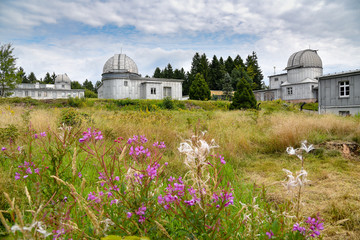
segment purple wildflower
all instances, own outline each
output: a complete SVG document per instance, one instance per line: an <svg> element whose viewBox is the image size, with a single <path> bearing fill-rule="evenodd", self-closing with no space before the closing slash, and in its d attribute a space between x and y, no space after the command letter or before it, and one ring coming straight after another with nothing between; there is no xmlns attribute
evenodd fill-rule
<svg viewBox="0 0 360 240"><path fill-rule="evenodd" d="M82 177L82 173L80 171L78 174L79 179L80 178Z"/></svg>
<svg viewBox="0 0 360 240"><path fill-rule="evenodd" d="M130 212L127 212L127 218L131 218L131 216L134 215Z"/></svg>
<svg viewBox="0 0 360 240"><path fill-rule="evenodd" d="M21 176L20 173L16 172L15 175L15 180L19 180Z"/></svg>
<svg viewBox="0 0 360 240"><path fill-rule="evenodd" d="M114 179L114 180L119 181L120 180L119 176L116 176Z"/></svg>
<svg viewBox="0 0 360 240"><path fill-rule="evenodd" d="M26 169L26 173L28 174L32 174L32 171L30 167Z"/></svg>
<svg viewBox="0 0 360 240"><path fill-rule="evenodd" d="M266 234L270 240L274 235L274 234L271 229L268 233L267 231Z"/></svg>
<svg viewBox="0 0 360 240"><path fill-rule="evenodd" d="M219 157L221 164L226 164L226 160L225 162L224 157L221 156L223 155L219 155Z"/></svg>
<svg viewBox="0 0 360 240"><path fill-rule="evenodd" d="M4 151L7 149L4 147L3 146L1 150Z"/></svg>
<svg viewBox="0 0 360 240"><path fill-rule="evenodd" d="M46 136L46 132L41 132L40 135L41 137L45 137Z"/></svg>

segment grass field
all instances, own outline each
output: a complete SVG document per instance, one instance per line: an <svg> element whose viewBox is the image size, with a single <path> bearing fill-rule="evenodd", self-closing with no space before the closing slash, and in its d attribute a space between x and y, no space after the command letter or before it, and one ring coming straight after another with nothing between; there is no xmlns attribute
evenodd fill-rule
<svg viewBox="0 0 360 240"><path fill-rule="evenodd" d="M288 239L299 239L286 234L301 217L315 217L318 213L324 221L324 229L320 235L325 239L360 239L360 165L358 149L352 152L343 143L360 143L360 119L356 117L342 117L331 115L321 115L299 112L298 106L279 102L265 102L261 104L261 110L237 111L227 111L228 102L173 102L171 107L165 107L161 101L126 103L119 101L89 101L75 104L81 108L63 108L58 103L48 106L42 103L3 102L0 106L0 139L6 150L2 151L0 174L0 192L6 192L11 199L15 198L18 210L1 193L0 200L0 207L8 225L17 224L24 226L31 223L35 213L27 210L37 211L40 205L48 203L48 210L43 209L38 212L49 222L48 229L52 231L54 237L59 224L44 217L50 210L51 201L62 198L64 194L70 196L69 189L53 179L47 179L48 183L58 187L50 187L48 192L37 188L38 180L32 182L18 181L14 179L20 159L30 159L30 154L34 162L43 163L59 160L59 155L46 153L44 149L55 149L60 152L62 164L53 174L75 187L78 194L86 198L90 192L96 191L96 180L98 176L96 157L91 157L87 152L85 146L78 142L82 132L88 128L101 130L104 146L109 146L120 136L126 140L135 135L145 135L150 142L163 141L166 145L162 158L157 160L161 165L169 163L164 173L168 176L184 176L189 170L184 163L184 157L178 150L180 144L193 135L206 131L206 142L214 139L219 148L213 149L224 157L226 164L222 166L223 178L220 183L230 182L234 197L233 210L222 213L229 217L238 214L240 219L237 225L243 225L238 232L228 236L231 239L268 239L265 233L270 229ZM301 169L301 161L295 156L286 154L287 147L299 148L303 139L314 145L315 149L308 153L304 153L304 168L307 172L310 181L301 191L300 213L297 218L293 207L289 207L294 201L283 186L286 175L282 168L295 172ZM207 234L201 235L195 227L192 233L179 233L177 229L183 229L185 225L172 223L166 219L157 219L154 212L154 218L159 223L157 233L151 233L149 226L145 232L141 225L128 225L128 233L122 234L150 236L167 239L167 233L174 239L188 238L209 239L222 231L229 232L232 225L225 220L220 230L203 230ZM91 220L82 220L74 215L92 215L74 202L67 210L71 213L71 227L65 228L64 240L73 234L69 229L85 226L92 226L82 232L78 230L74 236L80 237L97 238L103 236L96 229L96 224ZM67 146L55 144L62 121L73 126L74 137ZM60 214L64 206L56 204L60 207L51 209L53 219L62 219L56 213ZM10 155L10 149L14 152L17 146L23 146L24 155ZM34 134L46 132L46 137L31 140L31 148L28 141ZM86 179L86 186L77 175L81 168L82 179ZM99 221L103 213L99 210L96 216ZM19 222L19 214L24 217L24 223ZM5 237L6 230L3 223L1 228ZM113 229L111 233L121 235L119 231ZM76 174L72 171L75 158ZM28 195L24 190L25 185L30 190ZM9 137L16 141L9 145ZM158 191L166 186L160 186L153 191ZM245 215L250 216L244 225ZM242 210L241 204L248 206ZM27 129L31 125L31 132ZM174 110L163 110L169 108Z"/></svg>

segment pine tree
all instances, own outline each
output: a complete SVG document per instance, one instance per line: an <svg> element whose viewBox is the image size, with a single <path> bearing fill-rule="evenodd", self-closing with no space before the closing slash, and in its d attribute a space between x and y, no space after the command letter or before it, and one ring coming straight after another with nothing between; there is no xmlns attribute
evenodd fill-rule
<svg viewBox="0 0 360 240"><path fill-rule="evenodd" d="M185 72L183 68L182 67L179 71L179 69L175 69L174 71L173 78L176 79L181 79L185 80L186 79Z"/></svg>
<svg viewBox="0 0 360 240"><path fill-rule="evenodd" d="M231 78L229 74L227 73L226 73L222 82L223 82L222 87L223 94L226 100L230 100L232 98L232 94L233 88L231 84Z"/></svg>
<svg viewBox="0 0 360 240"><path fill-rule="evenodd" d="M239 109L255 109L256 107L256 100L251 88L250 84L243 78L241 78L237 85L237 89L234 95L233 100L229 108L230 110Z"/></svg>
<svg viewBox="0 0 360 240"><path fill-rule="evenodd" d="M226 73L227 71L230 75L232 72L232 71L235 67L234 63L231 57L229 55L227 59L226 58L224 65L225 63L225 67Z"/></svg>
<svg viewBox="0 0 360 240"><path fill-rule="evenodd" d="M251 79L248 75L245 69L246 68L240 67L242 66L238 66L234 68L231 74L232 84L233 89L236 89L237 87L238 82L243 78L248 82L251 87L253 83Z"/></svg>
<svg viewBox="0 0 360 240"><path fill-rule="evenodd" d="M43 82L46 84L54 84L55 83L51 77L49 73L50 72L47 72L44 78Z"/></svg>
<svg viewBox="0 0 360 240"><path fill-rule="evenodd" d="M214 55L211 63L209 67L209 85L210 89L215 90L221 90L222 88L222 82L221 82L225 75L225 69L224 65L222 65L215 55Z"/></svg>
<svg viewBox="0 0 360 240"><path fill-rule="evenodd" d="M21 67L20 66L19 71L21 79L21 83L29 83L28 79L27 78L26 74L23 68Z"/></svg>
<svg viewBox="0 0 360 240"><path fill-rule="evenodd" d="M28 79L30 83L34 83L38 82L38 81L34 73L32 72L31 72L28 77Z"/></svg>
<svg viewBox="0 0 360 240"><path fill-rule="evenodd" d="M170 63L168 63L168 64L165 68L163 72L164 74L163 73L163 78L167 78L169 79L173 78L173 69Z"/></svg>
<svg viewBox="0 0 360 240"><path fill-rule="evenodd" d="M211 97L211 93L209 88L203 76L199 73L197 74L196 74L195 78L192 83L190 87L189 95L190 99L197 100L209 100Z"/></svg>
<svg viewBox="0 0 360 240"><path fill-rule="evenodd" d="M55 84L56 75L54 71L52 75L51 76L53 84L54 82Z"/></svg>
<svg viewBox="0 0 360 240"><path fill-rule="evenodd" d="M252 52L252 55L249 55L246 60L245 67L246 65L246 70L248 74L251 78L253 83L253 90L258 90L262 88L263 84L262 79L263 81L263 75L261 70L258 64L257 56L255 52Z"/></svg>
<svg viewBox="0 0 360 240"><path fill-rule="evenodd" d="M161 71L159 67L157 67L154 72L153 77L156 78L162 78L162 76Z"/></svg>
<svg viewBox="0 0 360 240"><path fill-rule="evenodd" d="M241 59L240 55L237 55L234 60L233 63L234 63L234 67L240 66L244 68L245 68L245 65L242 58Z"/></svg>
<svg viewBox="0 0 360 240"><path fill-rule="evenodd" d="M71 81L71 89L83 89L82 85L77 81Z"/></svg>
<svg viewBox="0 0 360 240"><path fill-rule="evenodd" d="M83 84L83 88L87 89L94 92L94 87L92 82L87 79L86 79Z"/></svg>

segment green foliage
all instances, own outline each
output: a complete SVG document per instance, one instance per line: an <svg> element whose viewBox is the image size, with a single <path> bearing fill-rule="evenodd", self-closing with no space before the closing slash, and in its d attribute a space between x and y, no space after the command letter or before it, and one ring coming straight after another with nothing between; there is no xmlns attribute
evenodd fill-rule
<svg viewBox="0 0 360 240"><path fill-rule="evenodd" d="M223 89L223 94L226 100L230 100L232 98L232 94L233 90L231 83L231 78L229 74L227 73L226 73L224 78L223 80L222 91Z"/></svg>
<svg viewBox="0 0 360 240"><path fill-rule="evenodd" d="M83 88L90 90L90 91L94 92L94 90L95 90L92 82L87 79L86 79L83 84Z"/></svg>
<svg viewBox="0 0 360 240"><path fill-rule="evenodd" d="M12 48L11 44L5 44L0 46L0 87L1 91L0 95L3 97L9 96L13 93L12 92L7 90L11 90L15 88L17 84L21 83L22 79L23 72L22 71L18 71L16 67L16 59L13 55L13 52L14 48Z"/></svg>
<svg viewBox="0 0 360 240"><path fill-rule="evenodd" d="M248 55L245 65L246 67L246 71L254 84L253 85L253 90L258 90L263 88L263 75L261 70L258 64L256 52L252 52L252 55Z"/></svg>
<svg viewBox="0 0 360 240"><path fill-rule="evenodd" d="M251 109L251 108L255 109L256 107L256 103L257 103L254 95L248 82L243 78L242 78L238 84L237 86L237 90L234 95L233 101L230 106L230 110L241 109Z"/></svg>
<svg viewBox="0 0 360 240"><path fill-rule="evenodd" d="M98 98L98 95L94 92L88 89L85 89L85 94L84 92L85 98Z"/></svg>
<svg viewBox="0 0 360 240"><path fill-rule="evenodd" d="M199 73L197 74L196 74L195 78L190 87L189 97L193 100L210 100L211 98L211 93L209 88L203 76Z"/></svg>
<svg viewBox="0 0 360 240"><path fill-rule="evenodd" d="M164 108L170 110L174 109L174 101L170 98L172 97L166 97L162 100L162 104Z"/></svg>
<svg viewBox="0 0 360 240"><path fill-rule="evenodd" d="M71 89L83 89L83 86L77 81L71 81Z"/></svg>
<svg viewBox="0 0 360 240"><path fill-rule="evenodd" d="M79 112L72 108L66 108L61 111L59 123L60 125L64 124L68 126L80 126L82 122L82 116Z"/></svg>
<svg viewBox="0 0 360 240"><path fill-rule="evenodd" d="M18 129L15 125L11 124L8 125L8 126L4 128L0 128L0 142L3 143L8 143L9 141L14 142L15 142L19 135L19 133Z"/></svg>
<svg viewBox="0 0 360 240"><path fill-rule="evenodd" d="M109 235L100 239L103 240L150 240L150 238L146 237L129 236L122 237L122 236Z"/></svg>
<svg viewBox="0 0 360 240"><path fill-rule="evenodd" d="M86 101L85 98L80 98L76 97L76 98L69 97L67 100L69 106L78 108L83 107L87 106L86 105Z"/></svg>
<svg viewBox="0 0 360 240"><path fill-rule="evenodd" d="M46 84L55 84L55 83L54 79L50 76L49 72L47 72L44 78L43 83Z"/></svg>
<svg viewBox="0 0 360 240"><path fill-rule="evenodd" d="M29 83L34 83L38 82L38 81L34 73L32 72L31 72L28 77L29 78L27 78Z"/></svg>

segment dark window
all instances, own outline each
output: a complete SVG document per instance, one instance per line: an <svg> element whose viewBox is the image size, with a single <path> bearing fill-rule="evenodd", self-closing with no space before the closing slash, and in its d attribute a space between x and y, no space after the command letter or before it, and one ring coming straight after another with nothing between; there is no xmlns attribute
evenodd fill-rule
<svg viewBox="0 0 360 240"><path fill-rule="evenodd" d="M124 86L128 86L128 81L124 81Z"/></svg>
<svg viewBox="0 0 360 240"><path fill-rule="evenodd" d="M274 81L278 81L278 78L274 78Z"/></svg>
<svg viewBox="0 0 360 240"><path fill-rule="evenodd" d="M293 88L292 87L288 87L287 89L287 93L288 95L292 95L293 93Z"/></svg>
<svg viewBox="0 0 360 240"><path fill-rule="evenodd" d="M339 111L339 115L342 116L350 116L350 111Z"/></svg>
<svg viewBox="0 0 360 240"><path fill-rule="evenodd" d="M342 81L344 82L339 82L339 96L342 97L349 97L350 90L349 81Z"/></svg>
<svg viewBox="0 0 360 240"><path fill-rule="evenodd" d="M156 88L151 88L151 94L152 94L156 95Z"/></svg>

